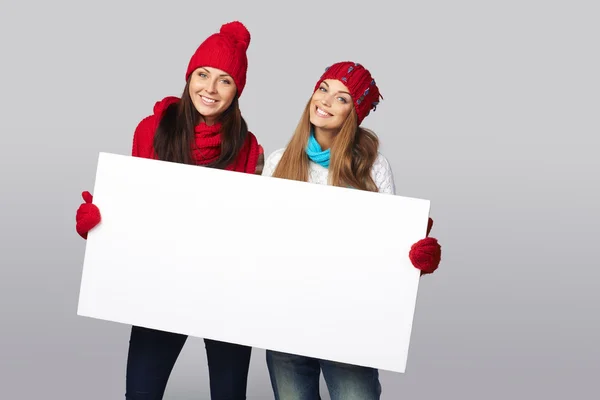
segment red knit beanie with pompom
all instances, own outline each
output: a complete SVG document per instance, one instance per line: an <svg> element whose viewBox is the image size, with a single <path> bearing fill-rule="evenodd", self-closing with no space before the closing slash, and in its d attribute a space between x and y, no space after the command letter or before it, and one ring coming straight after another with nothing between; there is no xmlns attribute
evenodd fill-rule
<svg viewBox="0 0 600 400"><path fill-rule="evenodd" d="M239 21L234 21L222 25L219 33L212 34L203 42L199 46L194 54L190 59L185 78L187 80L192 72L198 68L203 67L210 67L220 69L231 75L237 87L238 93L240 97L246 83L246 76L248 64L246 52L249 45L251 37L249 32L245 26Z"/></svg>

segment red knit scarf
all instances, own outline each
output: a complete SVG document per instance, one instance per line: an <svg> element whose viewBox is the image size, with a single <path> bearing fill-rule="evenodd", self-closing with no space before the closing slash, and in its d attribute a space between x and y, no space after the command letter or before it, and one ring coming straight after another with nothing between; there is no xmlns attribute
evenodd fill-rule
<svg viewBox="0 0 600 400"><path fill-rule="evenodd" d="M195 145L192 149L192 153L197 164L200 165L205 165L217 160L220 155L221 136L220 131L222 124L219 123L209 126L204 123L200 123L195 128ZM238 155L231 164L224 168L227 170L250 173L255 173L257 163L259 154L259 146L255 136L249 132L247 138Z"/></svg>

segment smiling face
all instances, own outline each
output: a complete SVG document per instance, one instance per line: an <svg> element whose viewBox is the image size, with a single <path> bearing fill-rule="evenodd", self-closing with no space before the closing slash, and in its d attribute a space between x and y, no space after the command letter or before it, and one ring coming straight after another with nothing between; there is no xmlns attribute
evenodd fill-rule
<svg viewBox="0 0 600 400"><path fill-rule="evenodd" d="M208 125L213 125L218 118L226 111L233 101L236 95L237 87L231 76L224 71L215 68L207 67L202 67L195 70L190 77L189 90L189 94L196 109L201 115L204 121Z"/></svg>
<svg viewBox="0 0 600 400"><path fill-rule="evenodd" d="M328 79L323 81L313 95L311 100L310 115L310 121L317 129L324 130L339 130L350 113L354 106L348 89L341 81L333 79Z"/></svg>

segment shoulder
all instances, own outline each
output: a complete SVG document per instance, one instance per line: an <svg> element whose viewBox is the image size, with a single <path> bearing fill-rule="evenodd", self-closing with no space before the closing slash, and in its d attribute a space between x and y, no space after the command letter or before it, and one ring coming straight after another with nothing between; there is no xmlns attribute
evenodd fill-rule
<svg viewBox="0 0 600 400"><path fill-rule="evenodd" d="M276 150L269 154L269 155L266 159L265 164L267 167L267 165L275 168L281 159L285 151L285 148L281 148Z"/></svg>
<svg viewBox="0 0 600 400"><path fill-rule="evenodd" d="M252 160L256 159L256 165L254 170L254 174L261 175L263 171L265 162L264 155L264 147L260 144L256 135L250 131L246 133L248 134L247 143L249 147L250 157Z"/></svg>
<svg viewBox="0 0 600 400"><path fill-rule="evenodd" d="M378 152L377 156L373 164L372 169L374 171L378 171L391 170L391 165L387 158L380 152Z"/></svg>
<svg viewBox="0 0 600 400"><path fill-rule="evenodd" d="M264 156L264 151L263 147L259 143L258 148L258 156L255 170L255 174L258 175L262 175L263 170L265 161Z"/></svg>
<svg viewBox="0 0 600 400"><path fill-rule="evenodd" d="M153 143L154 133L157 126L157 120L155 115L149 115L141 120L136 126L133 137L132 150L132 155L137 157L150 158L152 157Z"/></svg>
<svg viewBox="0 0 600 400"><path fill-rule="evenodd" d="M264 176L271 176L274 172L285 151L285 148L281 148L276 150L269 154L264 163L264 168L262 174Z"/></svg>
<svg viewBox="0 0 600 400"><path fill-rule="evenodd" d="M395 194L395 186L392 168L390 163L386 157L379 151L371 169L371 175L380 192L385 193Z"/></svg>
<svg viewBox="0 0 600 400"><path fill-rule="evenodd" d="M285 151L285 148L282 148L278 149L269 154L269 156L267 158L267 162L277 164L281 159Z"/></svg>
<svg viewBox="0 0 600 400"><path fill-rule="evenodd" d="M152 113L143 118L138 124L137 127L141 130L145 130L146 128L150 128L155 127L162 117L167 109L172 105L178 103L180 99L177 97L171 96L167 96L160 100L156 101L152 109Z"/></svg>
<svg viewBox="0 0 600 400"><path fill-rule="evenodd" d="M153 107L152 114L146 116L138 123L134 131L132 151L132 155L142 157L148 158L152 157L153 151L153 144L154 134L158 126L158 124L164 113L169 106L178 102L179 98L172 96L168 96L159 101L155 102Z"/></svg>
<svg viewBox="0 0 600 400"><path fill-rule="evenodd" d="M157 118L156 116L152 114L145 117L139 121L135 129L135 131L134 135L140 136L142 135L146 135L148 132L153 130L157 125Z"/></svg>
<svg viewBox="0 0 600 400"><path fill-rule="evenodd" d="M172 96L168 96L156 102L155 103L152 109L152 113L143 118L137 125L136 130L139 130L140 132L144 132L149 129L155 129L165 112L171 105L176 104L179 100L179 98Z"/></svg>

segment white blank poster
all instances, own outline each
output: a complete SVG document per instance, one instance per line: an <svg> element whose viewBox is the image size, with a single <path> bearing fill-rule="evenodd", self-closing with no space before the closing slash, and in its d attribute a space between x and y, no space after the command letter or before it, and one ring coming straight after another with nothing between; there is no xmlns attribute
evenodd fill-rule
<svg viewBox="0 0 600 400"><path fill-rule="evenodd" d="M425 236L430 203L426 200L389 195L104 153L100 153L94 190L94 201L102 215L102 222L88 234L77 315L309 356L398 372L405 371L420 273L412 265L408 256L411 245Z"/></svg>

